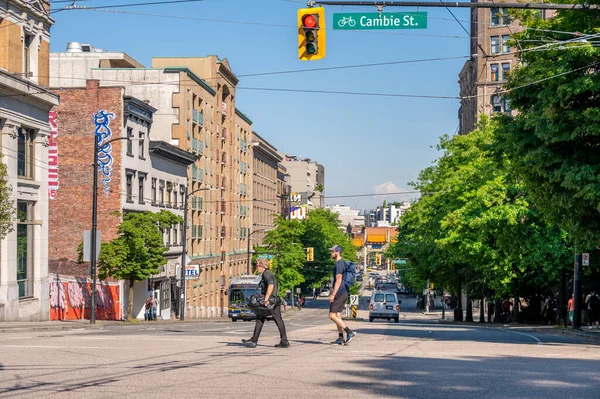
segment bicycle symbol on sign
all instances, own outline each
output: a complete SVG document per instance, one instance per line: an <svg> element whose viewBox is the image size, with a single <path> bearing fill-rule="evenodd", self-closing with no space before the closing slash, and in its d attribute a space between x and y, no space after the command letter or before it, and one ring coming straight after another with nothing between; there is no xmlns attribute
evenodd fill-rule
<svg viewBox="0 0 600 399"><path fill-rule="evenodd" d="M347 25L350 27L354 27L356 25L356 21L350 16L348 17L343 17L338 21L338 25L339 27L343 27Z"/></svg>

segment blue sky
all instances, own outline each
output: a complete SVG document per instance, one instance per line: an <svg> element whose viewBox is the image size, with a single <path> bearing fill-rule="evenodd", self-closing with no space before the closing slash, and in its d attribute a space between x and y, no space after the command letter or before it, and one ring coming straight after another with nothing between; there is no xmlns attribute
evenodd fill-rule
<svg viewBox="0 0 600 399"><path fill-rule="evenodd" d="M458 100L259 91L250 88L283 88L446 96L458 96L458 74L466 59L455 59L442 61L240 78L236 106L252 119L254 129L283 152L312 158L326 167L325 186L326 196L394 192L416 178L419 172L439 155L433 147L441 134L455 134L458 124ZM198 3L122 8L125 13L75 10L54 13L56 23L52 30L51 51L64 51L69 40L87 43L111 51L124 51L148 67L152 56L201 56L215 54L228 59L235 74L244 74L431 58L468 56L469 38L445 8L421 10L428 12L428 30L327 31L327 57L321 61L304 62L297 60L296 14L307 2L291 0L206 0ZM328 199L327 203L341 203L363 209L380 204L385 197L361 197L341 199ZM142 2L138 0L91 0L78 4L90 6ZM326 7L326 23L330 29L334 13L342 11L341 7ZM468 30L468 10L452 9ZM344 7L343 12L374 12L370 7ZM414 9L389 9L384 11L418 11ZM407 199L413 195L407 195L389 199ZM165 16L187 17L192 19L170 18ZM139 15L130 13L154 14L161 16ZM55 9L69 3L55 4Z"/></svg>

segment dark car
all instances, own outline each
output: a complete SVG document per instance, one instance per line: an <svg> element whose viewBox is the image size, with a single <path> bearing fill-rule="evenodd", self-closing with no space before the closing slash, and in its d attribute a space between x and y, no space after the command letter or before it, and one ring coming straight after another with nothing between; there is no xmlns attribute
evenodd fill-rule
<svg viewBox="0 0 600 399"><path fill-rule="evenodd" d="M363 275L359 273L359 274L356 275L356 281L361 282L363 281Z"/></svg>

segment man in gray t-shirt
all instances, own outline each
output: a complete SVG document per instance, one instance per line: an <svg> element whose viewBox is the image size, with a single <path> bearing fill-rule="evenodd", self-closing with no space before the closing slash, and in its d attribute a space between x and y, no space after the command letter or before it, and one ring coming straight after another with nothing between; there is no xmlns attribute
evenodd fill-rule
<svg viewBox="0 0 600 399"><path fill-rule="evenodd" d="M337 326L339 336L337 340L331 343L335 345L343 345L348 343L353 339L356 334L354 331L350 330L344 322L341 316L341 312L345 307L348 297L348 288L345 283L346 268L346 264L341 255L342 253L342 248L336 245L330 249L332 258L335 262L333 277L333 286L329 300L330 302L329 317ZM347 335L345 341L343 333L345 331Z"/></svg>

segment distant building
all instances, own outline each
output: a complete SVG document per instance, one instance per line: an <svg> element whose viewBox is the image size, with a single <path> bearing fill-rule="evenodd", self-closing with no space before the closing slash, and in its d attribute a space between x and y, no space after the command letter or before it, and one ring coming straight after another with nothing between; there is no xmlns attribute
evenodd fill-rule
<svg viewBox="0 0 600 399"><path fill-rule="evenodd" d="M355 210L348 206L344 205L331 205L326 208L334 213L338 214L341 222L339 227L345 230L348 225L361 227L365 225L365 219L364 215L360 215L360 210Z"/></svg>
<svg viewBox="0 0 600 399"><path fill-rule="evenodd" d="M253 232L251 245L261 245L264 238L265 232L260 230L266 230L274 228L275 215L280 214L281 210L277 194L278 188L278 181L277 177L279 169L279 163L283 158L277 153L277 149L257 133L253 132L252 144L253 148L253 177L252 181L253 187L252 217L253 223L252 232Z"/></svg>
<svg viewBox="0 0 600 399"><path fill-rule="evenodd" d="M286 169L289 175L289 183L292 193L305 193L305 195L310 202L307 206L312 207L320 208L324 207L324 203L325 171L324 166L308 158L304 158L297 156L288 155L284 153L279 153L283 157L282 164Z"/></svg>
<svg viewBox="0 0 600 399"><path fill-rule="evenodd" d="M407 212L411 205L412 204L407 201L402 202L395 202L390 204L385 207L379 206L375 209L362 211L365 218L365 226L370 227L386 227L398 225L400 222L400 218Z"/></svg>

